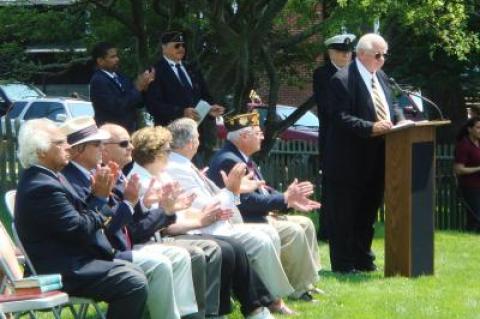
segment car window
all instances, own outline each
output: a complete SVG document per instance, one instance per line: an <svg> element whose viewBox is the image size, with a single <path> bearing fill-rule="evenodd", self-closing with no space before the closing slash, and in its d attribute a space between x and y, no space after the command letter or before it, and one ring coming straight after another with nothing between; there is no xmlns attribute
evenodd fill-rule
<svg viewBox="0 0 480 319"><path fill-rule="evenodd" d="M8 117L14 119L12 118L17 118L23 110L27 104L27 102L15 102L10 109L7 114Z"/></svg>
<svg viewBox="0 0 480 319"><path fill-rule="evenodd" d="M24 120L46 117L54 121L58 114L65 114L64 108L62 104L57 102L32 102L24 117Z"/></svg>
<svg viewBox="0 0 480 319"><path fill-rule="evenodd" d="M311 112L312 111L307 111L302 117L295 122L294 126L316 127L320 126L319 125L319 121L316 115ZM282 120L286 118L295 111L295 108L277 108L277 113L280 117Z"/></svg>
<svg viewBox="0 0 480 319"><path fill-rule="evenodd" d="M72 117L87 116L94 116L94 111L91 103L87 102L68 102L67 104L70 111Z"/></svg>
<svg viewBox="0 0 480 319"><path fill-rule="evenodd" d="M45 96L41 91L34 87L29 85L18 83L13 83L11 84L4 84L0 85L0 87L4 92L9 99L14 101L23 99L28 98L35 98Z"/></svg>

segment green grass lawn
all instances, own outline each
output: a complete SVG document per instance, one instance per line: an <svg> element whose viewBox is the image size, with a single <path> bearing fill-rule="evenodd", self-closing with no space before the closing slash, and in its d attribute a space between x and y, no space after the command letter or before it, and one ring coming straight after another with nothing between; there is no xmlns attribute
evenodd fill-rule
<svg viewBox="0 0 480 319"><path fill-rule="evenodd" d="M317 296L315 303L294 302L288 301L289 305L300 313L292 318L334 319L385 319L405 318L412 319L452 319L456 318L467 319L480 318L480 248L478 236L455 232L437 232L435 236L435 275L413 279L401 278L383 278L384 254L383 228L379 226L377 232L377 237L374 242L374 250L377 256L377 264L380 270L372 274L343 276L334 274L329 271L328 247L322 243L321 248L322 262L325 270L321 272L321 279L318 286L326 292L327 296ZM231 315L230 319L242 318L238 310ZM70 318L65 310L63 318ZM46 316L41 318L51 318Z"/></svg>

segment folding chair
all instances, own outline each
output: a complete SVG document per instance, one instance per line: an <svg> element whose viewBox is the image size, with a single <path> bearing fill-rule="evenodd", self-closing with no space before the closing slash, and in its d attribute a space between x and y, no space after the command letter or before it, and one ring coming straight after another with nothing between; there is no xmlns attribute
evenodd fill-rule
<svg viewBox="0 0 480 319"><path fill-rule="evenodd" d="M101 319L105 319L105 316L98 305L93 299L79 297L69 296L69 303L65 306L69 308L75 319L82 319L86 318L87 313L90 306L94 308L96 317ZM37 275L36 271L23 246L16 230L15 224L12 221L12 231L15 242L18 248L24 257L25 263L30 271L32 275ZM13 220L14 216L14 209L16 190L9 190L5 195L5 202L8 210ZM75 304L79 306L78 312L74 307Z"/></svg>
<svg viewBox="0 0 480 319"><path fill-rule="evenodd" d="M6 301L0 302L0 313L13 313L17 315L27 312L31 318L36 318L35 310L47 310L53 313L53 314L56 319L60 319L61 313L61 306L68 303L68 296L66 293L59 291L53 291L46 294L38 294L38 297L34 297L26 299L18 300L14 297L9 297L5 294L0 297ZM8 234L2 223L0 223L0 268L7 280L7 285L13 285L14 280L21 279L23 275L21 268L16 258L14 246L12 245Z"/></svg>

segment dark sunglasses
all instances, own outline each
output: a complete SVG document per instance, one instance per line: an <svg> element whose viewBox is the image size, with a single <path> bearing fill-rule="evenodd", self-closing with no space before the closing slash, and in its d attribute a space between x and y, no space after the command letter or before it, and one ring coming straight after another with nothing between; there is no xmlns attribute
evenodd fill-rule
<svg viewBox="0 0 480 319"><path fill-rule="evenodd" d="M385 60L388 56L388 54L386 53L382 53L378 52L374 54L374 58L377 60L379 60L383 57Z"/></svg>
<svg viewBox="0 0 480 319"><path fill-rule="evenodd" d="M178 49L182 47L182 48L186 48L185 47L184 43L176 43L174 46L175 49Z"/></svg>
<svg viewBox="0 0 480 319"><path fill-rule="evenodd" d="M114 142L108 142L104 144L115 144L119 145L122 148L126 148L130 145L131 141L129 140L122 140L124 141Z"/></svg>

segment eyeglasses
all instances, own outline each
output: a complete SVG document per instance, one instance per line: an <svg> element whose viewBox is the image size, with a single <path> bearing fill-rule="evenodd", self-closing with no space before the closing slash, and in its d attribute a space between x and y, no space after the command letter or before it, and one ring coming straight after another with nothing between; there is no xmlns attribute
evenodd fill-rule
<svg viewBox="0 0 480 319"><path fill-rule="evenodd" d="M380 60L383 57L385 60L388 56L388 53L385 52L385 53L376 52L374 55L374 57L376 60Z"/></svg>
<svg viewBox="0 0 480 319"><path fill-rule="evenodd" d="M175 49L178 49L182 47L182 48L186 48L185 47L184 43L176 43L174 46Z"/></svg>
<svg viewBox="0 0 480 319"><path fill-rule="evenodd" d="M130 145L131 141L129 140L122 140L124 141L114 142L108 142L104 144L115 144L119 145L122 148L126 148Z"/></svg>

